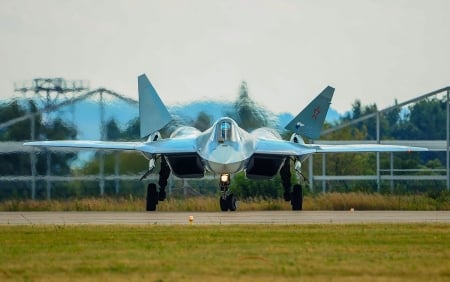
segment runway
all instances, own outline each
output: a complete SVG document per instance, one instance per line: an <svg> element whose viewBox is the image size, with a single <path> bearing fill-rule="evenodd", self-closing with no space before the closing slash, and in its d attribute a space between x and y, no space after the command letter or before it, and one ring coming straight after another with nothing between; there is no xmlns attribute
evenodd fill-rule
<svg viewBox="0 0 450 282"><path fill-rule="evenodd" d="M450 211L327 211L253 211L251 212L0 212L0 225L106 225L111 224L134 225L149 225L153 224L170 225L176 224L181 225L185 224L206 225L235 224L351 224L378 223L450 223ZM191 223L189 220L191 215L193 219Z"/></svg>

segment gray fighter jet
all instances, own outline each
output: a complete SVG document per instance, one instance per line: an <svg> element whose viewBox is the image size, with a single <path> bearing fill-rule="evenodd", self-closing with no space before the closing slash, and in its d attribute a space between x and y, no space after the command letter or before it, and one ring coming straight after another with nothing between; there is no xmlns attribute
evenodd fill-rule
<svg viewBox="0 0 450 282"><path fill-rule="evenodd" d="M284 199L291 202L293 210L302 210L303 194L301 184L291 184L291 161L295 170L301 178L301 163L314 153L367 152L390 152L425 151L426 148L402 146L373 144L347 145L328 145L306 144L303 137L313 140L318 138L335 89L328 86L288 124L285 128L293 133L289 141L283 140L275 130L268 128L260 128L249 132L239 127L235 121L228 117L219 118L209 129L202 132L193 127L183 126L176 129L167 139L163 139L159 131L173 119L152 85L144 73L138 79L140 126L140 135L144 142L119 142L76 140L26 142L25 146L88 148L107 150L132 150L141 152L149 161L149 170L142 176L141 180L153 172L156 166L156 161L160 160L160 166L158 186L152 182L147 186L147 211L155 211L158 203L166 198L165 190L170 173L181 178L201 178L208 172L219 176L220 195L220 207L222 211L236 210L236 199L229 191L231 175L243 171L249 179L269 179L280 173L284 189Z"/></svg>

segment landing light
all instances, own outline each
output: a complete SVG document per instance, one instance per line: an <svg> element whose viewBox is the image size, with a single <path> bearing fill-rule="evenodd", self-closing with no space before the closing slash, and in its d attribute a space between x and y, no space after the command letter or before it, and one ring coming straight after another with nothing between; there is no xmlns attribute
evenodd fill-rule
<svg viewBox="0 0 450 282"><path fill-rule="evenodd" d="M228 174L221 174L220 177L220 181L223 183L228 183L230 180L230 175Z"/></svg>

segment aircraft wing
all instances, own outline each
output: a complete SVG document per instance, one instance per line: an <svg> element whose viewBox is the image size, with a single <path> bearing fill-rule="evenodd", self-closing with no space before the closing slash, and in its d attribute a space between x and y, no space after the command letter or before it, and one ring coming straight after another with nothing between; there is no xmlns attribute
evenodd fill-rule
<svg viewBox="0 0 450 282"><path fill-rule="evenodd" d="M61 147L72 148L89 149L112 150L133 150L153 154L167 154L188 153L197 152L195 138L175 138L173 139L163 139L159 141L149 142L132 142L100 141L78 140L45 141L36 141L24 143L25 146L44 147Z"/></svg>
<svg viewBox="0 0 450 282"><path fill-rule="evenodd" d="M340 145L321 145L311 144L310 146L315 149L317 153L341 153L348 152L346 153L353 152L402 152L423 151L428 151L428 149L420 147L415 147L396 145L372 144L362 144Z"/></svg>
<svg viewBox="0 0 450 282"><path fill-rule="evenodd" d="M173 154L192 153L197 152L196 138L173 138L169 139L163 139L158 141L143 143L136 147L136 150L143 152L154 154Z"/></svg>
<svg viewBox="0 0 450 282"><path fill-rule="evenodd" d="M116 150L136 150L136 147L143 143L139 142L123 142L101 141L79 140L62 140L60 141L38 141L28 142L24 143L25 146L44 147L55 147L89 149L95 149Z"/></svg>
<svg viewBox="0 0 450 282"><path fill-rule="evenodd" d="M298 144L282 140L257 139L255 146L255 154L273 155L292 156L296 156L308 154L316 153L316 149L309 146L305 144Z"/></svg>
<svg viewBox="0 0 450 282"><path fill-rule="evenodd" d="M420 147L415 147L395 145L373 144L363 144L341 145L329 145L307 144L299 144L281 140L272 140L260 139L256 141L255 152L257 154L273 155L294 156L316 153L327 153L372 152L402 152L423 151L427 151L428 149Z"/></svg>

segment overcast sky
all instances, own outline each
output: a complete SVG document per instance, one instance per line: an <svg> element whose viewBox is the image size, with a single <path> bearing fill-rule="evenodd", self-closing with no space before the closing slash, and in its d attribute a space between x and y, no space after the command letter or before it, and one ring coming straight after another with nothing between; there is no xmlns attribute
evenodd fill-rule
<svg viewBox="0 0 450 282"><path fill-rule="evenodd" d="M209 0L163 1L21 0L1 0L0 7L0 100L13 96L13 83L40 77L61 77L72 80L89 80L92 88L102 86L137 99L137 76L142 73L147 74L165 103L170 104L201 99L235 100L242 79L247 82L250 94L257 102L276 112L290 112L295 114L328 84L336 88L332 107L341 112L349 110L355 99L360 99L364 104L375 103L381 108L392 105L395 97L401 102L422 94L450 85L450 0L388 0L378 1L360 0L262 1L219 1Z"/></svg>

